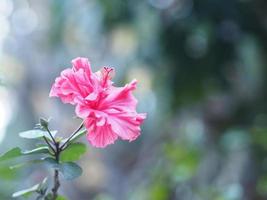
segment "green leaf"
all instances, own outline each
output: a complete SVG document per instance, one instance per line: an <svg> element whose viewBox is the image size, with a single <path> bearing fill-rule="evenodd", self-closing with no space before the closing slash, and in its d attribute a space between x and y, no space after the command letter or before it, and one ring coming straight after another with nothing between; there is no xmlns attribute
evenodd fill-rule
<svg viewBox="0 0 267 200"><path fill-rule="evenodd" d="M10 169L8 166L4 166L6 167L1 167L0 170L0 176L1 180L12 180L18 178L18 174L17 170Z"/></svg>
<svg viewBox="0 0 267 200"><path fill-rule="evenodd" d="M48 157L43 160L48 164L46 165L48 165L53 168L58 169L59 169L59 163L57 163L57 162L54 158Z"/></svg>
<svg viewBox="0 0 267 200"><path fill-rule="evenodd" d="M52 200L53 196L52 193L48 193L45 197L45 199L43 200ZM66 200L68 199L60 195L58 195L56 199L57 200Z"/></svg>
<svg viewBox="0 0 267 200"><path fill-rule="evenodd" d="M65 180L70 180L74 179L78 177L82 174L82 170L80 166L73 162L71 162L57 163L56 160L50 157L48 157L43 160L52 168L59 170L62 174Z"/></svg>
<svg viewBox="0 0 267 200"><path fill-rule="evenodd" d="M82 130L77 133L75 135L72 139L70 139L69 143L72 143L81 137L86 134L87 130ZM66 138L60 142L63 144L68 140L68 139L69 138Z"/></svg>
<svg viewBox="0 0 267 200"><path fill-rule="evenodd" d="M38 194L39 192L41 195L45 195L45 194L48 188L47 177L45 177L41 183L40 182L37 190Z"/></svg>
<svg viewBox="0 0 267 200"><path fill-rule="evenodd" d="M41 146L43 147L38 147L34 149L21 152L23 153L21 154L27 154L25 155L33 154L46 153L50 153L49 150L50 149L46 146Z"/></svg>
<svg viewBox="0 0 267 200"><path fill-rule="evenodd" d="M79 160L81 157L86 151L86 145L82 143L72 143L74 144L70 144L61 154L60 157L60 161L64 162L73 161Z"/></svg>
<svg viewBox="0 0 267 200"><path fill-rule="evenodd" d="M58 196L57 196L56 200L68 200L66 198L60 195Z"/></svg>
<svg viewBox="0 0 267 200"><path fill-rule="evenodd" d="M44 200L52 200L53 196L52 193L48 193L45 197Z"/></svg>
<svg viewBox="0 0 267 200"><path fill-rule="evenodd" d="M28 196L37 191L39 187L39 184L37 184L27 189L21 190L12 194L13 199L14 198L22 196Z"/></svg>
<svg viewBox="0 0 267 200"><path fill-rule="evenodd" d="M8 151L0 156L0 162L8 160L14 158L16 158L23 155L21 152L21 149L18 147L16 147Z"/></svg>
<svg viewBox="0 0 267 200"><path fill-rule="evenodd" d="M67 162L59 164L59 170L62 174L64 178L64 179L69 180L75 179L75 178L79 177L82 173L82 168L78 165L76 163L70 162Z"/></svg>
<svg viewBox="0 0 267 200"><path fill-rule="evenodd" d="M12 197L16 198L17 197L23 196L26 197L30 195L35 192L40 193L38 194L44 195L46 192L48 187L47 182L47 178L48 177L44 178L42 182L35 185L29 188L22 190L19 191L12 194Z"/></svg>
<svg viewBox="0 0 267 200"><path fill-rule="evenodd" d="M17 169L27 166L34 164L38 164L44 162L44 160L42 159L38 159L36 160L32 160L25 162L10 166L9 168L13 170L13 169Z"/></svg>
<svg viewBox="0 0 267 200"><path fill-rule="evenodd" d="M43 160L46 162L49 167L59 170L62 174L65 180L70 180L74 179L78 177L82 174L82 168L80 166L73 162L69 162L57 163L55 159L50 157L48 157Z"/></svg>
<svg viewBox="0 0 267 200"><path fill-rule="evenodd" d="M35 139L40 138L45 136L47 138L51 140L52 139L48 132L42 130L36 129L34 130L25 131L20 133L19 132L19 136L23 138L30 139ZM51 131L52 136L55 137L55 136L57 132L58 131Z"/></svg>
<svg viewBox="0 0 267 200"><path fill-rule="evenodd" d="M49 153L49 151L48 147L44 146L40 147L39 147L32 150L27 151L23 151L18 147L16 147L1 155L0 158L0 162L6 161L10 159L16 158L21 156L34 154L45 153Z"/></svg>

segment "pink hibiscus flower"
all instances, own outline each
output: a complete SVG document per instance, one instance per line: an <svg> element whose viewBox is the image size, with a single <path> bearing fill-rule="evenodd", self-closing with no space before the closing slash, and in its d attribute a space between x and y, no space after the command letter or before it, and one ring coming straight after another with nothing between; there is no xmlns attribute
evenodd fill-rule
<svg viewBox="0 0 267 200"><path fill-rule="evenodd" d="M135 140L140 134L140 126L146 117L146 113L137 113L136 110L137 101L132 92L136 87L137 81L135 80L123 87L115 87L111 80L114 72L114 68L104 67L100 71L93 73L91 69L90 64L87 58L77 58L72 61L73 66L72 69L67 69L61 72L60 77L57 77L50 91L50 97L58 97L65 103L69 103L76 106L75 113L76 111L77 116L84 119L84 124L87 130L87 138L93 146L103 148L110 144L114 143L119 138L130 141Z"/></svg>

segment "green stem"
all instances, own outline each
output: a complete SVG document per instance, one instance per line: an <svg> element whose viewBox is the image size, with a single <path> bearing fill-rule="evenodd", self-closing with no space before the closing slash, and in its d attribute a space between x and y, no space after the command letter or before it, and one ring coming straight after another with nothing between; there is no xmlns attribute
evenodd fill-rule
<svg viewBox="0 0 267 200"><path fill-rule="evenodd" d="M83 122L82 122L79 127L75 130L67 140L60 148L60 150L64 150L63 149L68 143L75 135L77 133L83 128Z"/></svg>

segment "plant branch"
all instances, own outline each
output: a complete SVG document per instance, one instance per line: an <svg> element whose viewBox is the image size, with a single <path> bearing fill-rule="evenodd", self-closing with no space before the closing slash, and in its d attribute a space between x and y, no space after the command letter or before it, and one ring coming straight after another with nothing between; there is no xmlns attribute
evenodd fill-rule
<svg viewBox="0 0 267 200"><path fill-rule="evenodd" d="M43 138L44 139L46 143L49 147L54 153L55 155L56 152L52 145L50 143L44 135Z"/></svg>
<svg viewBox="0 0 267 200"><path fill-rule="evenodd" d="M58 194L58 190L60 186L59 175L59 171L56 169L55 168L54 175L54 187L52 189L52 200L56 200L58 195L57 192Z"/></svg>
<svg viewBox="0 0 267 200"><path fill-rule="evenodd" d="M45 127L45 128L49 134L52 139L52 140L54 144L55 146L57 142L55 140L53 136L48 127Z"/></svg>
<svg viewBox="0 0 267 200"><path fill-rule="evenodd" d="M49 146L54 152L54 156L57 163L59 164L60 158L60 154L68 144L71 139L83 128L83 121L80 125L63 144L63 145L60 146L60 142L56 142L49 129L47 127L46 129L51 137L53 141L54 145L54 149L48 140L44 136L44 138L46 142ZM54 171L54 184L52 190L52 196L51 200L56 200L58 196L58 191L60 187L59 172L58 168L57 170L56 168Z"/></svg>
<svg viewBox="0 0 267 200"><path fill-rule="evenodd" d="M56 200L58 195L58 190L60 186L59 175L59 173L58 169L55 169L54 172L54 185L52 189L52 200ZM56 148L55 155L56 162L59 163L60 155L61 151L59 147L59 143L57 141L55 144Z"/></svg>
<svg viewBox="0 0 267 200"><path fill-rule="evenodd" d="M63 149L68 143L75 135L76 134L83 128L83 121L80 125L71 135L66 141L67 142L64 142L62 146L61 145L60 150L64 150Z"/></svg>

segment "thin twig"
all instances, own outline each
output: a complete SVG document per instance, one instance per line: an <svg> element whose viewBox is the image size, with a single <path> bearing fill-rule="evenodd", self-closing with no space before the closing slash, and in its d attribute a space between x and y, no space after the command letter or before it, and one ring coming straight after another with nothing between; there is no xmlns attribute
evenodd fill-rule
<svg viewBox="0 0 267 200"><path fill-rule="evenodd" d="M77 133L83 128L83 121L80 125L71 135L66 141L64 144L63 142L63 144L60 148L60 150L64 150L62 149L66 146L64 145L68 145L67 144L75 135Z"/></svg>
<svg viewBox="0 0 267 200"><path fill-rule="evenodd" d="M45 136L43 136L43 138L47 144L54 153L55 155L56 153L56 151L55 150Z"/></svg>
<svg viewBox="0 0 267 200"><path fill-rule="evenodd" d="M53 136L48 127L44 128L46 129L53 141L53 142L55 146L57 142L55 140Z"/></svg>

